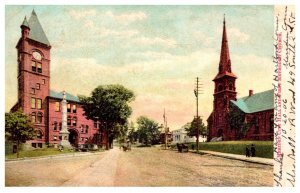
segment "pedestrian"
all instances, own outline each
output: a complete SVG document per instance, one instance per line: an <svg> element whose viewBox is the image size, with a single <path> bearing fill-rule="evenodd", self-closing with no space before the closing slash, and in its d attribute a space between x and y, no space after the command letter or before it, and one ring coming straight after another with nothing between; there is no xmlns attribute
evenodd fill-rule
<svg viewBox="0 0 300 193"><path fill-rule="evenodd" d="M250 157L250 150L249 145L246 145L245 151L246 157Z"/></svg>
<svg viewBox="0 0 300 193"><path fill-rule="evenodd" d="M256 150L254 144L252 144L251 147L251 156L254 157L256 156Z"/></svg>

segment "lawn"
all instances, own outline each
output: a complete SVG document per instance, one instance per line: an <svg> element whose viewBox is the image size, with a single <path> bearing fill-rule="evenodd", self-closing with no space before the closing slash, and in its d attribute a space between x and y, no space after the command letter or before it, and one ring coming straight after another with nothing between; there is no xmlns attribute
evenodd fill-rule
<svg viewBox="0 0 300 193"><path fill-rule="evenodd" d="M256 156L258 157L269 158L273 158L273 141L222 141L220 142L211 142L199 143L199 149L202 150L206 150L219 152L236 154L245 155L245 149L246 145L249 145L254 144L256 149ZM192 149L192 146L196 147L196 143L190 143L189 145L189 149Z"/></svg>
<svg viewBox="0 0 300 193"><path fill-rule="evenodd" d="M59 151L58 149L54 148L44 148L42 149L38 149L22 151L19 152L19 158L30 157L36 157L41 156L54 155L61 154L72 153L74 152L66 150L64 151ZM7 159L12 159L17 158L17 154L15 153L11 154L9 154L4 157Z"/></svg>

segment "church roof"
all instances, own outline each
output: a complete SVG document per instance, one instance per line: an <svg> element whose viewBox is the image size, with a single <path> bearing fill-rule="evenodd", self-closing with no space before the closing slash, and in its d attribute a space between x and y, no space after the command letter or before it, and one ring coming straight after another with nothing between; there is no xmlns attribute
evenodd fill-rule
<svg viewBox="0 0 300 193"><path fill-rule="evenodd" d="M237 101L231 100L231 102L235 105L241 110L246 113L253 113L268 110L274 109L274 90L272 89L273 90L269 90L262 92L251 95L253 96L248 96L235 100Z"/></svg>
<svg viewBox="0 0 300 193"><path fill-rule="evenodd" d="M48 40L42 27L34 10L33 10L30 18L28 23L30 28L29 38L38 42L40 42L49 46L50 46L50 42Z"/></svg>
<svg viewBox="0 0 300 193"><path fill-rule="evenodd" d="M28 27L29 29L29 25L26 17L26 15L21 25L22 26Z"/></svg>
<svg viewBox="0 0 300 193"><path fill-rule="evenodd" d="M57 92L53 90L50 90L50 97L52 98L61 99L62 101L63 97L63 92ZM66 99L67 101L80 102L78 97L75 96L71 94L66 92Z"/></svg>

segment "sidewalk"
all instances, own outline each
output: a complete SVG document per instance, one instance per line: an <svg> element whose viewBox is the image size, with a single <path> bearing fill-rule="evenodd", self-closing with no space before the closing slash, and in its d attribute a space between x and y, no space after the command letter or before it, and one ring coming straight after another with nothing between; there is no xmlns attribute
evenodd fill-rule
<svg viewBox="0 0 300 193"><path fill-rule="evenodd" d="M209 151L202 150L198 151L205 154L209 154L215 156L231 159L239 160L247 162L262 164L267 165L273 166L273 161L275 160L271 159L258 157L247 157L244 155L233 154L217 152L213 151ZM190 151L195 153L197 151Z"/></svg>

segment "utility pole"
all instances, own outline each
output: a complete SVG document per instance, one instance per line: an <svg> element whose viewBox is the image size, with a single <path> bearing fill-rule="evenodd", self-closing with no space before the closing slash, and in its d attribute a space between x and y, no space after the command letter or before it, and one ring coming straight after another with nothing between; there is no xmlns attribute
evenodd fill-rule
<svg viewBox="0 0 300 193"><path fill-rule="evenodd" d="M165 149L167 149L167 118L165 112L165 108L164 111L164 116L163 114L164 122L164 128L165 132L164 136L165 144Z"/></svg>
<svg viewBox="0 0 300 193"><path fill-rule="evenodd" d="M204 91L202 89L201 91L203 83L202 85L201 83L200 85L199 80L199 79L200 78L196 77L196 83L194 91L194 93L196 97L196 143L197 153L199 153L199 118L198 103L198 98L199 94L204 94L200 92Z"/></svg>

